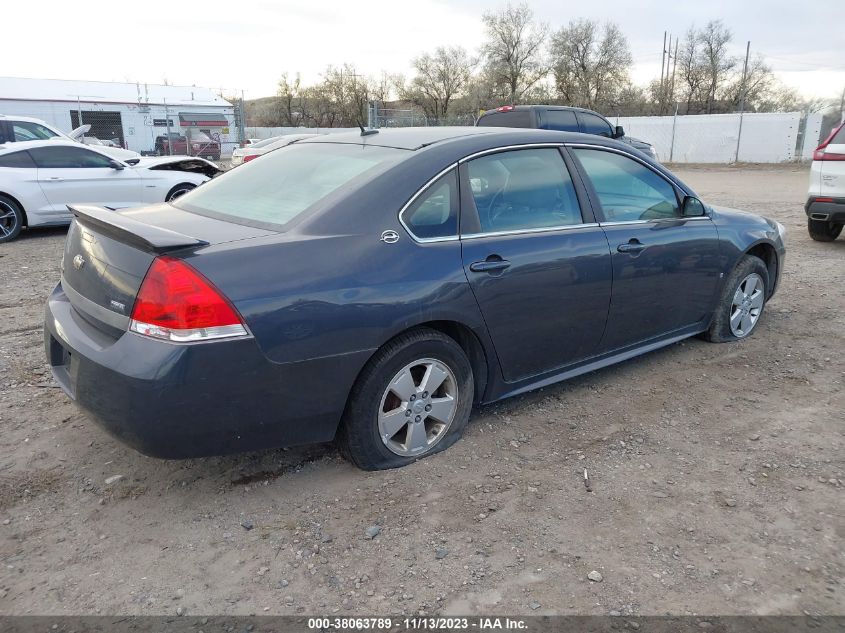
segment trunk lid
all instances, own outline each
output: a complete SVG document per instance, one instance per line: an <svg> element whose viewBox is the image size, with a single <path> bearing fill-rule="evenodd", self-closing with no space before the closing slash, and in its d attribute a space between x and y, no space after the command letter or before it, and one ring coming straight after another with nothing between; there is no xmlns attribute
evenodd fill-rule
<svg viewBox="0 0 845 633"><path fill-rule="evenodd" d="M102 331L116 337L127 331L135 298L148 269L157 255L179 251L192 251L207 245L264 236L272 232L197 215L164 204L118 212L101 207L85 206L71 206L74 217L69 230L62 261L62 287L75 311L87 321Z"/></svg>

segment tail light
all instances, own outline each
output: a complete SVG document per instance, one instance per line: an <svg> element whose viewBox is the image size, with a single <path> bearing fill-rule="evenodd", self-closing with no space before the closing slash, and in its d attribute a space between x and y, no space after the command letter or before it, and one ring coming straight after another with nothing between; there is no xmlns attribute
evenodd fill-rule
<svg viewBox="0 0 845 633"><path fill-rule="evenodd" d="M836 135L845 125L845 123L836 126L822 144L817 147L813 154L813 161L845 161L845 154L839 153L832 153L826 152L826 149Z"/></svg>
<svg viewBox="0 0 845 633"><path fill-rule="evenodd" d="M243 156L243 162L248 162L258 157L260 155L256 154L252 154L248 155Z"/></svg>
<svg viewBox="0 0 845 633"><path fill-rule="evenodd" d="M241 317L231 304L213 284L188 264L181 260L161 255L154 260L142 283L131 314L130 330L141 335L174 342L190 342L244 336L248 334Z"/></svg>

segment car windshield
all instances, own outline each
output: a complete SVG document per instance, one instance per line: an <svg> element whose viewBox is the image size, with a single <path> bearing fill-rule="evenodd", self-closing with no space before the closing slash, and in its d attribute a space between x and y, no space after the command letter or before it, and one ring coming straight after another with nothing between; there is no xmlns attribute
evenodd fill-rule
<svg viewBox="0 0 845 633"><path fill-rule="evenodd" d="M393 148L347 144L310 143L301 145L294 144L266 155L260 160L250 162L206 183L173 202L174 206L188 211L236 222L261 225L273 229L280 228L346 185L366 180L407 155L406 151Z"/></svg>
<svg viewBox="0 0 845 633"><path fill-rule="evenodd" d="M200 131L191 131L191 142L201 142L208 143L213 142L211 138L204 132Z"/></svg>

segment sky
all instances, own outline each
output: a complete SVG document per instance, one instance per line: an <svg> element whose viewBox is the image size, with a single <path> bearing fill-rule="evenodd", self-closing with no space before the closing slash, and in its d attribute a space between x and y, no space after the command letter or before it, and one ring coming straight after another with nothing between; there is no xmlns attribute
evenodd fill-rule
<svg viewBox="0 0 845 633"><path fill-rule="evenodd" d="M417 0L390 2L256 0L184 2L157 0L118 4L96 0L36 0L32 3L5 3L3 23L10 25L38 25L34 28L5 28L0 75L25 77L197 85L222 90L227 96L242 91L247 99L273 95L282 72L300 73L305 82L315 82L328 65L354 64L358 73L378 76L382 71L410 74L412 58L439 46L460 45L475 52L483 41L482 13L507 4L490 0ZM808 97L839 97L845 87L845 29L840 28L842 0L783 1L779 0L710 0L704 3L675 0L599 1L529 0L537 18L556 29L579 17L617 22L628 39L634 61L632 80L642 85L659 76L664 31L681 37L692 24L700 26L719 17L734 32L733 53L742 56L750 39L752 54L762 53L779 78Z"/></svg>

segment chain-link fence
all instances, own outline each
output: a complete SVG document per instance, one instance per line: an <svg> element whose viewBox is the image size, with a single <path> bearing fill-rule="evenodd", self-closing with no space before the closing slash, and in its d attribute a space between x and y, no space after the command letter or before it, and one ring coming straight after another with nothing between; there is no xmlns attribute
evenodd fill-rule
<svg viewBox="0 0 845 633"><path fill-rule="evenodd" d="M370 106L368 120L369 126L374 128L389 127L415 127L438 126L475 126L476 117L469 115L451 115L444 117L436 117L428 116L419 109L397 109L381 108L373 102Z"/></svg>

